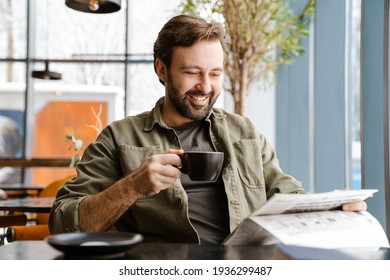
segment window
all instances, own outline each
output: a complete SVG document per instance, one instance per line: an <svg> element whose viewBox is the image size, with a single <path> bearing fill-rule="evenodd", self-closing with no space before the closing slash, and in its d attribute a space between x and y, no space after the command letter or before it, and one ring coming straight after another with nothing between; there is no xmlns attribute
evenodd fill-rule
<svg viewBox="0 0 390 280"><path fill-rule="evenodd" d="M161 96L164 92L154 72L152 61L152 53L153 43L162 24L172 15L179 4L179 0L160 1L154 0L148 2L123 0L121 10L110 14L92 14L79 12L66 7L65 1L36 0L32 1L23 0L19 1L4 0L0 2L0 116L8 126L16 123L18 128L15 132L20 139L17 151L11 155L4 153L4 148L0 147L0 158L28 159L33 158L50 159L71 157L75 153L82 153L86 146L96 138L98 132L109 123L128 114L135 114L150 109L157 97ZM74 171L66 166L58 168L48 168L36 167L19 170L17 181L22 181L34 184L44 184ZM61 80L45 80L32 78L32 71L46 71L61 75ZM74 151L69 142L64 141L67 133L74 133L76 138L83 140L84 144L80 151ZM0 166L1 170L5 171L5 166Z"/></svg>

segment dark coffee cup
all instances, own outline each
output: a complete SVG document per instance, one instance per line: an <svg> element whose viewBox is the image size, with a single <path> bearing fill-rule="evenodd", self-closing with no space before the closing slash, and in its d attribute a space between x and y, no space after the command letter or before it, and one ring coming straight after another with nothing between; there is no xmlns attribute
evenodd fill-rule
<svg viewBox="0 0 390 280"><path fill-rule="evenodd" d="M187 151L180 156L182 161L181 171L187 174L192 181L216 181L222 169L224 158L224 152L200 151Z"/></svg>

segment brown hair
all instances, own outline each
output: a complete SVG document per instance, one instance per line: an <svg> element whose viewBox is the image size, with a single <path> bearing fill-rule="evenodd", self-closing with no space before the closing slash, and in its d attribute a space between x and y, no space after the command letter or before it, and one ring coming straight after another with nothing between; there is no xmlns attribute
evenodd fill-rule
<svg viewBox="0 0 390 280"><path fill-rule="evenodd" d="M157 58L161 59L168 69L170 68L172 58L172 54L175 47L189 47L202 40L219 40L225 54L225 60L228 53L228 44L225 38L225 32L222 24L214 21L208 22L204 19L200 17L191 15L179 15L170 19L163 27L159 33L153 49L154 55L154 64ZM164 83L160 79L160 83Z"/></svg>

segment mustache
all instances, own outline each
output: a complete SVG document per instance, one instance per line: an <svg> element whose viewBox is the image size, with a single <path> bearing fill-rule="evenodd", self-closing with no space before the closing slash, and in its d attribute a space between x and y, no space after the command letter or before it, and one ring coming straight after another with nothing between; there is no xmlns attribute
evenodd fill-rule
<svg viewBox="0 0 390 280"><path fill-rule="evenodd" d="M186 96L190 95L191 96L206 96L213 97L215 93L213 92L215 91L211 91L208 93L204 93L198 90L190 90L186 92L185 95Z"/></svg>

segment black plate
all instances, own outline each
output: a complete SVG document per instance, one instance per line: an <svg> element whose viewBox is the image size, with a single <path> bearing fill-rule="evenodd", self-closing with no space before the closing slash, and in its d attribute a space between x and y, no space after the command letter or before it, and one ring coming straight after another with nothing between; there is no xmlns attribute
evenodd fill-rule
<svg viewBox="0 0 390 280"><path fill-rule="evenodd" d="M142 235L134 233L117 233L99 232L95 233L83 232L78 233L66 233L53 235L47 238L48 243L55 248L69 255L87 255L91 256L96 255L108 255L122 253L126 251L136 244L142 241L143 239Z"/></svg>

